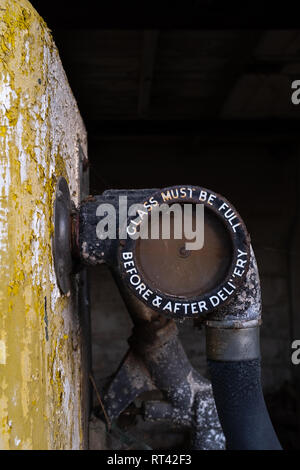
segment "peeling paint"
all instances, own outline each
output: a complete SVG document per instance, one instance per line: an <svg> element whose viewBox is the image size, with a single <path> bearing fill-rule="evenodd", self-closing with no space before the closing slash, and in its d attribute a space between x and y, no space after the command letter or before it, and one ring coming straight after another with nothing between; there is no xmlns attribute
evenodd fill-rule
<svg viewBox="0 0 300 470"><path fill-rule="evenodd" d="M78 140L86 153L86 133L74 98L69 87L57 50L46 25L27 0L0 0L0 244L0 449L77 449L82 448L80 368L80 348L73 349L74 341L80 344L75 292L69 297L60 295L55 276L51 246L51 239L53 232L52 210L55 185L59 175L67 178L75 205L80 201Z"/></svg>
<svg viewBox="0 0 300 470"><path fill-rule="evenodd" d="M6 345L5 341L1 340L0 343L0 364L5 365L6 363Z"/></svg>

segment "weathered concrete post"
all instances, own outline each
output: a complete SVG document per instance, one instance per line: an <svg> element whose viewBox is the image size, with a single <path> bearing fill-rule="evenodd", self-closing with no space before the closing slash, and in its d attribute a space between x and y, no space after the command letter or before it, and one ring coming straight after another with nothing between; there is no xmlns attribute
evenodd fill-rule
<svg viewBox="0 0 300 470"><path fill-rule="evenodd" d="M56 49L46 25L27 0L0 0L0 286L0 449L79 449L85 446L85 412L83 402L82 357L82 340L77 287L72 288L68 295L62 295L58 287L54 271L51 240L53 232L53 200L57 178L64 176L68 182L72 199L77 205L81 197L80 178L80 145L86 155L86 132Z"/></svg>

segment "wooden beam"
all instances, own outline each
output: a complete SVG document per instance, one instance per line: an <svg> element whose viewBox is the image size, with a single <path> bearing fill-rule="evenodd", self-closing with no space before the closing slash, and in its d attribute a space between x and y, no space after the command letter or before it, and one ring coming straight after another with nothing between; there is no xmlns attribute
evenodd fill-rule
<svg viewBox="0 0 300 470"><path fill-rule="evenodd" d="M274 29L299 29L299 13L297 7L293 5L293 9L282 6L281 2L268 1L260 2L254 0L250 2L225 2L221 0L214 0L206 4L202 1L190 2L174 1L170 11L170 2L164 2L156 0L131 0L127 3L123 0L111 0L107 2L97 2L90 0L81 3L79 8L74 5L70 8L70 2L63 2L59 0L48 2L40 0L31 0L32 4L54 32L57 28L68 29L159 29L167 28L174 29L255 29L259 28Z"/></svg>
<svg viewBox="0 0 300 470"><path fill-rule="evenodd" d="M300 119L244 119L246 120L231 119L174 120L112 120L86 121L87 128L90 140L107 139L119 137L150 136L189 136L189 138L194 138L198 137L201 142L206 141L231 141L236 142L238 139L242 141L259 141L272 143L282 141L295 144L299 142L299 137Z"/></svg>
<svg viewBox="0 0 300 470"><path fill-rule="evenodd" d="M145 31L143 35L143 49L141 61L140 79L139 86L138 111L138 116L141 118L145 118L148 114L151 95L152 82L155 64L155 60L159 33L158 31Z"/></svg>
<svg viewBox="0 0 300 470"><path fill-rule="evenodd" d="M217 99L210 105L209 110L210 115L218 117L222 112L225 105L239 80L243 75L249 63L249 59L253 54L255 49L261 41L263 36L266 32L253 30L248 32L247 36L243 35L241 36L241 40L239 44L234 52L226 63L222 71L222 83L221 94L218 94ZM243 37L246 40L242 40Z"/></svg>

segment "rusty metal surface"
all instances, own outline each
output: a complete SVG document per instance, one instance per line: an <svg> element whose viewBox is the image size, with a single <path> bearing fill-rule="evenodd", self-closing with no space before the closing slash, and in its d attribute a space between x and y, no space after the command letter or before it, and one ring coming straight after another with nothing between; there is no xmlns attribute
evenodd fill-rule
<svg viewBox="0 0 300 470"><path fill-rule="evenodd" d="M100 196L89 197L81 203L79 211L79 232L78 243L81 262L88 264L97 264L106 263L121 272L122 280L142 302L152 309L171 318L192 318L205 315L219 305L228 303L243 281L248 269L250 256L249 252L250 238L242 219L234 207L222 196L207 189L196 186L175 186L159 190L155 189L133 190L107 190ZM150 240L118 239L119 221L119 198L126 196L128 207L132 204L139 204L148 208L150 200L156 200L159 205L177 203L204 204L207 217L207 246L196 252L183 250L185 240ZM116 209L116 219L117 239L99 239L95 229L101 217L96 215L99 204L110 204ZM133 265L128 269L127 257L132 254ZM127 218L125 225L129 226L135 216ZM138 285L132 279L133 272ZM244 266L240 270L240 261ZM240 259L241 253L244 258Z"/></svg>
<svg viewBox="0 0 300 470"><path fill-rule="evenodd" d="M112 422L116 420L123 411L140 395L144 392L154 390L157 389L152 381L149 373L143 362L139 357L135 355L133 351L129 350L105 393L103 403L108 416Z"/></svg>
<svg viewBox="0 0 300 470"><path fill-rule="evenodd" d="M147 284L168 295L172 295L176 297L190 298L210 291L216 286L220 285L228 273L232 260L233 253L230 236L224 225L211 210L205 210L205 217L204 236L205 242L203 248L199 250L185 250L185 244L189 240L184 236L180 239L175 238L172 224L174 219L171 214L171 231L169 240L162 239L160 234L160 239L140 239L136 241L136 261L138 268ZM195 214L193 214L192 221L195 227ZM160 223L160 233L163 225ZM184 228L182 222L182 233ZM193 204L193 209L197 205Z"/></svg>
<svg viewBox="0 0 300 470"><path fill-rule="evenodd" d="M79 250L81 262L88 265L95 265L105 263L111 266L116 263L117 252L119 247L119 239L112 240L108 239L102 240L98 238L96 231L96 227L101 217L96 215L97 209L100 204L111 204L115 207L117 216L116 225L118 231L119 227L119 221L118 212L119 198L126 195L128 199L128 205L140 202L144 198L150 196L153 190L107 190L101 195L89 196L82 201L78 210L79 224L78 251Z"/></svg>
<svg viewBox="0 0 300 470"><path fill-rule="evenodd" d="M190 426L192 433L192 446L196 449L223 449L225 444L224 437L219 423L210 382L199 374L192 366L189 361L178 337L178 332L175 322L164 317L153 311L140 302L124 284L119 283L122 295L134 323L133 333L129 339L130 349L125 359L115 377L112 381L105 396L105 406L111 417L116 418L118 414L133 402L143 391L156 389L162 392L167 402L143 402L144 418L149 420L168 421L181 426Z"/></svg>
<svg viewBox="0 0 300 470"><path fill-rule="evenodd" d="M260 358L259 326L244 328L239 329L235 328L224 328L206 327L206 352L208 360L221 361L240 361L256 359Z"/></svg>
<svg viewBox="0 0 300 470"><path fill-rule="evenodd" d="M225 323L231 323L232 327L240 328L243 324L245 326L247 322L257 320L259 323L261 319L261 293L259 275L256 260L252 246L250 246L250 264L245 279L237 292L227 304L216 309L206 317L206 321L222 321Z"/></svg>
<svg viewBox="0 0 300 470"><path fill-rule="evenodd" d="M261 322L261 295L259 275L255 256L251 245L250 250L250 265L244 281L237 292L226 306L222 306L207 316L205 321L206 327L206 335L207 355L208 359L219 361L242 361L256 359L260 358L259 326Z"/></svg>

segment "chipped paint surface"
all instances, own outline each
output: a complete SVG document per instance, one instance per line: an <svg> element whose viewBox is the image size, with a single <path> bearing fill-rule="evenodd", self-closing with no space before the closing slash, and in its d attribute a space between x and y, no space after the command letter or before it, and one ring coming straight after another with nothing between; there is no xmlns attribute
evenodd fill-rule
<svg viewBox="0 0 300 470"><path fill-rule="evenodd" d="M86 153L86 133L75 100L71 92L56 49L46 25L27 0L0 0L0 224L0 449L77 449L82 447L82 430L80 372L80 340L75 290L70 297L60 295L54 271L51 246L51 237L53 232L52 213L55 185L59 176L64 176L69 184L71 196L77 205L79 198L79 178L78 139Z"/></svg>

